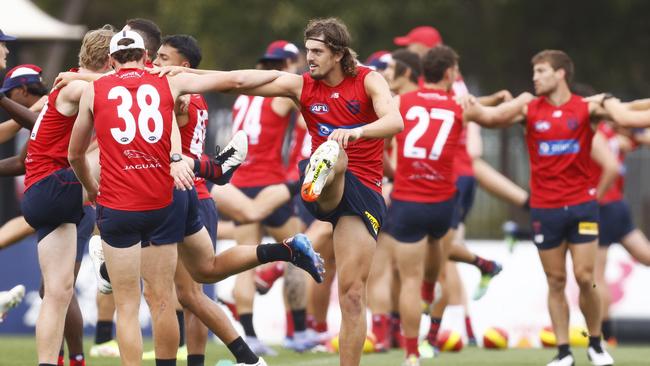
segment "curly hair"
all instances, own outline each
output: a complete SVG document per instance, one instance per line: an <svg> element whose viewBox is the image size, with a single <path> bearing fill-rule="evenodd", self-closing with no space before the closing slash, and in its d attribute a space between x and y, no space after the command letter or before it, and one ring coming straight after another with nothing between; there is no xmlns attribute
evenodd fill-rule
<svg viewBox="0 0 650 366"><path fill-rule="evenodd" d="M347 27L342 21L337 18L325 18L323 19L311 19L305 28L304 35L305 40L313 38L323 37L323 41L328 48L335 54L342 54L343 56L340 62L345 76L355 76L357 72L357 55L355 51L350 48L351 38Z"/></svg>

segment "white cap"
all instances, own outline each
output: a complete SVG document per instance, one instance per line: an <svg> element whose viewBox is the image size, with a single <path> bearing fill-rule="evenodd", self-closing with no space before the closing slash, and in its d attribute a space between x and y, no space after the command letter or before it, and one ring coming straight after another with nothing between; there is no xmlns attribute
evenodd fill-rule
<svg viewBox="0 0 650 366"><path fill-rule="evenodd" d="M115 34L111 39L109 49L109 53L112 54L118 51L126 49L145 49L143 39L137 32L133 31L126 30L122 30ZM133 41L127 45L118 45L118 42L124 39L129 39Z"/></svg>

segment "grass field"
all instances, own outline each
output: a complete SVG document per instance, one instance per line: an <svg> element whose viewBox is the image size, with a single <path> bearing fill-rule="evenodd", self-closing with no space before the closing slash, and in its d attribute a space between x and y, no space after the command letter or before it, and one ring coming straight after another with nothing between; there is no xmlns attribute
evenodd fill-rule
<svg viewBox="0 0 650 366"><path fill-rule="evenodd" d="M504 351L490 351L477 348L467 348L459 353L446 353L433 360L423 360L421 365L515 365L519 366L532 365L545 365L554 355L555 350L527 349L516 349ZM0 337L0 366L13 366L34 365L38 363L35 353L35 341L33 337ZM338 357L334 354L305 354L299 355L279 348L280 356L266 358L268 365L285 366L322 366L338 364ZM609 350L616 361L616 365L633 366L650 365L650 346L620 346ZM393 351L386 354L371 354L363 356L361 364L365 366L400 366L404 355L401 351ZM211 343L208 346L205 366L214 366L219 359L227 359L230 355L225 347ZM86 361L88 366L98 366L119 365L118 359L90 358ZM587 359L585 349L578 348L573 350L576 357L576 365L590 365ZM151 342L147 339L145 349L151 349ZM154 366L154 361L142 363L146 366ZM86 347L90 346L92 339L86 339ZM180 366L186 362L179 362Z"/></svg>

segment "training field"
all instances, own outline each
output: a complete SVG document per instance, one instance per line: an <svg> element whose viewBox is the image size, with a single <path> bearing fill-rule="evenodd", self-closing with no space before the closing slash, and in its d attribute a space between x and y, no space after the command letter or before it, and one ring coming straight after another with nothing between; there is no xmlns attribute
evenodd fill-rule
<svg viewBox="0 0 650 366"><path fill-rule="evenodd" d="M460 353L444 353L434 360L422 360L422 365L515 365L519 366L530 365L538 366L546 364L553 356L556 350L532 349L518 349L503 351L489 351L474 347L463 349ZM36 364L35 341L33 337L0 337L0 349L3 353L0 357L0 366L12 366ZM280 352L279 356L266 358L267 363L271 366L305 366L338 365L338 359L337 354L317 354L309 353L300 355L277 348ZM644 346L620 346L609 350L616 361L616 365L629 366L650 365L650 347ZM365 355L362 359L361 365L368 366L399 366L403 360L403 351L393 351L386 354L375 354ZM228 358L230 355L225 347L210 342L207 349L206 366L214 366L218 360ZM87 366L106 366L119 364L118 359L96 358L87 358ZM576 357L576 365L589 365L584 348L577 348L573 350ZM146 340L145 349L151 349L151 340ZM92 340L88 338L85 342L86 347L91 344ZM146 361L143 365L154 365L154 361ZM185 363L179 362L180 366Z"/></svg>

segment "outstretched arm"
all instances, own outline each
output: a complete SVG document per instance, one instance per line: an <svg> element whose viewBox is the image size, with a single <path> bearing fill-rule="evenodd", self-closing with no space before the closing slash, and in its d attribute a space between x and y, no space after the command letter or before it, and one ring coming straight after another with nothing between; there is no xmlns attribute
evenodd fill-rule
<svg viewBox="0 0 650 366"><path fill-rule="evenodd" d="M78 115L73 128L69 144L68 158L69 162L77 177L87 192L89 201L95 202L98 190L98 184L91 173L86 153L92 137L93 125L92 103L94 99L94 88L92 82L86 86L81 97Z"/></svg>
<svg viewBox="0 0 650 366"><path fill-rule="evenodd" d="M499 127L505 127L514 124L519 118L524 116L525 107L534 98L530 93L525 92L509 102L505 102L495 107L486 107L478 103L474 103L468 108L464 110L464 120L475 122L483 126L492 128Z"/></svg>
<svg viewBox="0 0 650 366"><path fill-rule="evenodd" d="M36 122L38 118L38 114L6 97L4 93L0 93L0 105L13 119L15 121L25 128L31 130Z"/></svg>
<svg viewBox="0 0 650 366"><path fill-rule="evenodd" d="M201 75L186 73L182 73L168 79L172 90L176 92L175 96L191 93L202 93L211 91L226 92L248 93L250 91L270 83L277 79L283 73L275 70L239 70L235 71L210 73Z"/></svg>

